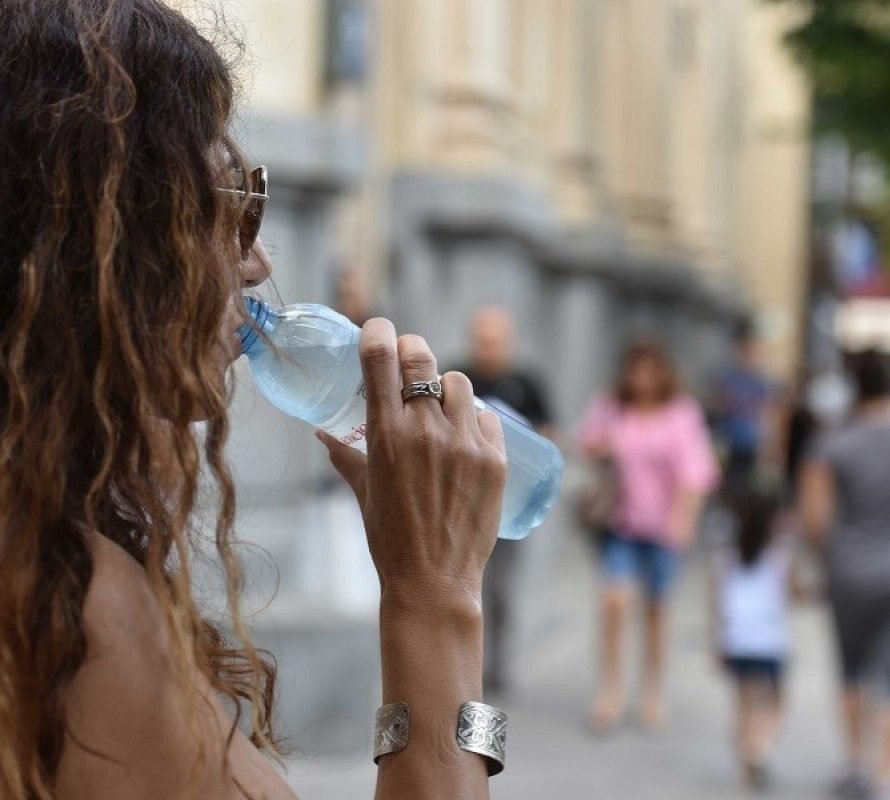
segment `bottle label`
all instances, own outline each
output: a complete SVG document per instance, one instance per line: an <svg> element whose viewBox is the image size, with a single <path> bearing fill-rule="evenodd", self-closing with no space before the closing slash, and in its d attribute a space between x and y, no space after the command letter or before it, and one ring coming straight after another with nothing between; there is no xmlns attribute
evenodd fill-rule
<svg viewBox="0 0 890 800"><path fill-rule="evenodd" d="M326 432L340 441L362 452L367 453L366 432L366 390L364 381L361 381L351 396L350 400L333 419L322 426Z"/></svg>

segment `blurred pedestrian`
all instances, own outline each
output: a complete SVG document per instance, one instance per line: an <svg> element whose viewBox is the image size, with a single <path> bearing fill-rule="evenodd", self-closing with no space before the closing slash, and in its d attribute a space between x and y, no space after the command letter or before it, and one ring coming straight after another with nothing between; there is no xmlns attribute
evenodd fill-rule
<svg viewBox="0 0 890 800"><path fill-rule="evenodd" d="M619 721L625 704L621 644L637 588L643 592L645 615L645 648L642 719L648 729L659 727L663 718L662 686L666 648L666 604L678 570L681 553L691 544L696 533L703 497L717 483L718 471L700 406L690 397L681 393L673 366L658 345L637 342L626 352L613 393L593 400L582 423L581 446L588 457L596 460L608 457L613 461L618 485L617 500L608 528L599 538L601 567L605 580L601 615L601 659L598 692L592 710L592 724L601 731Z"/></svg>
<svg viewBox="0 0 890 800"><path fill-rule="evenodd" d="M507 310L494 306L478 308L472 318L470 329L470 362L460 368L471 380L477 398L500 405L545 435L550 434L551 418L548 401L543 385L535 375L515 364L515 332L513 319ZM508 646L515 620L512 610L515 604L514 588L522 546L520 542L499 539L487 564L483 586L483 607L485 620L484 683L487 690L495 692L508 690L512 677L508 665Z"/></svg>
<svg viewBox="0 0 890 800"><path fill-rule="evenodd" d="M730 545L718 551L713 560L713 603L717 653L734 686L736 694L735 744L744 779L753 788L766 788L770 781L768 762L780 723L784 671L789 649L788 605L792 590L793 543L787 527L782 525L782 494L777 485L775 489L764 488L753 484L739 490L734 497L731 510L734 523L733 536Z"/></svg>
<svg viewBox="0 0 890 800"><path fill-rule="evenodd" d="M839 797L864 798L873 796L875 778L890 792L890 714L884 713L882 723L883 741L877 770L871 769L867 759L870 697L867 687L869 677L878 677L886 691L890 691L890 489L890 378L883 357L871 350L852 358L850 365L858 402L850 423L821 437L806 460L801 474L800 511L806 534L823 549L842 676L842 713L847 752L847 768L835 788Z"/></svg>
<svg viewBox="0 0 890 800"><path fill-rule="evenodd" d="M792 501L798 494L800 476L805 456L820 428L818 419L808 405L803 381L800 386L788 399L784 432L784 473L787 495Z"/></svg>
<svg viewBox="0 0 890 800"><path fill-rule="evenodd" d="M724 459L724 490L731 492L748 482L765 462L778 461L773 452L774 441L773 418L775 394L772 384L762 368L760 342L752 325L744 322L735 335L733 362L718 378L712 409L716 434Z"/></svg>

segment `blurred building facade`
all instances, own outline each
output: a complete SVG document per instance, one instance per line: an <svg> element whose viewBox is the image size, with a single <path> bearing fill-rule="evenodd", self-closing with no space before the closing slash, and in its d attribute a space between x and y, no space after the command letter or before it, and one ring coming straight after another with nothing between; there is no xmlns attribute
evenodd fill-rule
<svg viewBox="0 0 890 800"><path fill-rule="evenodd" d="M709 325L747 307L762 319L773 371L789 375L797 361L808 167L807 94L779 41L790 13L755 0L254 0L228 0L228 13L244 26L249 52L245 137L256 157L272 162L276 201L294 200L286 218L301 231L297 241L275 243L299 261L299 280L282 263L277 277L287 298L330 300L332 269L356 269L367 288L405 328L423 332L446 356L461 349L464 321L474 304L494 299L513 306L523 323L525 356L550 364L549 354L569 351L579 362L553 365L553 375L586 374L592 384L607 361L597 349L623 338L622 327L649 329L682 349L692 381L710 354L690 354L683 345ZM607 319L596 301L580 297L620 292L624 326ZM580 387L568 389L560 410L568 420L577 410ZM673 319L679 309L694 335Z"/></svg>
<svg viewBox="0 0 890 800"><path fill-rule="evenodd" d="M748 312L762 322L770 369L790 378L799 360L805 255L809 149L807 89L780 44L788 12L757 0L224 0L226 14L244 34L249 56L241 65L246 90L237 131L254 159L269 166L272 195L263 233L276 263L276 283L284 300L335 303L336 274L351 270L373 310L383 309L402 330L424 334L445 363L461 359L473 308L496 302L517 316L520 359L541 373L552 393L558 423L571 431L590 393L607 385L618 352L628 338L642 334L659 339L675 353L691 387L701 390L727 355L731 329ZM277 641L334 628L349 642L351 621L368 619L374 604L356 586L358 572L340 574L356 547L329 525L331 508L314 500L329 471L309 432L265 405L241 379L231 453L243 502L247 532L273 552L287 590L276 601L289 622L268 635ZM330 677L356 663L335 649L334 661L302 665ZM360 621L354 624L364 647L373 645Z"/></svg>

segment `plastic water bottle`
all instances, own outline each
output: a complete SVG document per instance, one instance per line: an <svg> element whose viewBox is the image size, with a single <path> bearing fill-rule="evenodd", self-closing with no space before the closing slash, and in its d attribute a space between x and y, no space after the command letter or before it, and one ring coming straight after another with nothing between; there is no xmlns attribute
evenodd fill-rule
<svg viewBox="0 0 890 800"><path fill-rule="evenodd" d="M251 322L241 326L242 353L248 356L253 377L262 394L274 405L286 413L324 430L342 442L366 452L366 410L365 389L359 358L360 330L345 317L323 305L309 304L292 305L276 311L252 298L244 298ZM557 498L564 468L564 459L554 444L496 405L488 405L477 398L476 405L480 410L490 408L500 417L504 433L508 468L499 538L521 539L542 522ZM258 332L263 331L271 347Z"/></svg>

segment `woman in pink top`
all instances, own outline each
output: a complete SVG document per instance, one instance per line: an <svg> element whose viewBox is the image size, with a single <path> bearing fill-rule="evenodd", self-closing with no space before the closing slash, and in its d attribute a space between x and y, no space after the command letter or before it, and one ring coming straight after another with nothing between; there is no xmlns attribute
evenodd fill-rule
<svg viewBox="0 0 890 800"><path fill-rule="evenodd" d="M622 715L625 700L620 655L623 634L636 589L641 589L645 598L645 665L643 689L642 718L648 728L658 728L663 718L662 689L666 627L665 603L679 564L679 554L689 546L696 532L703 496L717 484L718 470L700 408L692 398L680 394L675 371L663 352L653 344L638 343L630 347L624 358L615 390L610 396L594 400L586 412L581 433L581 445L586 455L595 460L610 456L616 465L619 484L618 500L610 527L601 540L601 565L605 580L603 600L600 687L592 709L592 721L597 730L609 729Z"/></svg>

